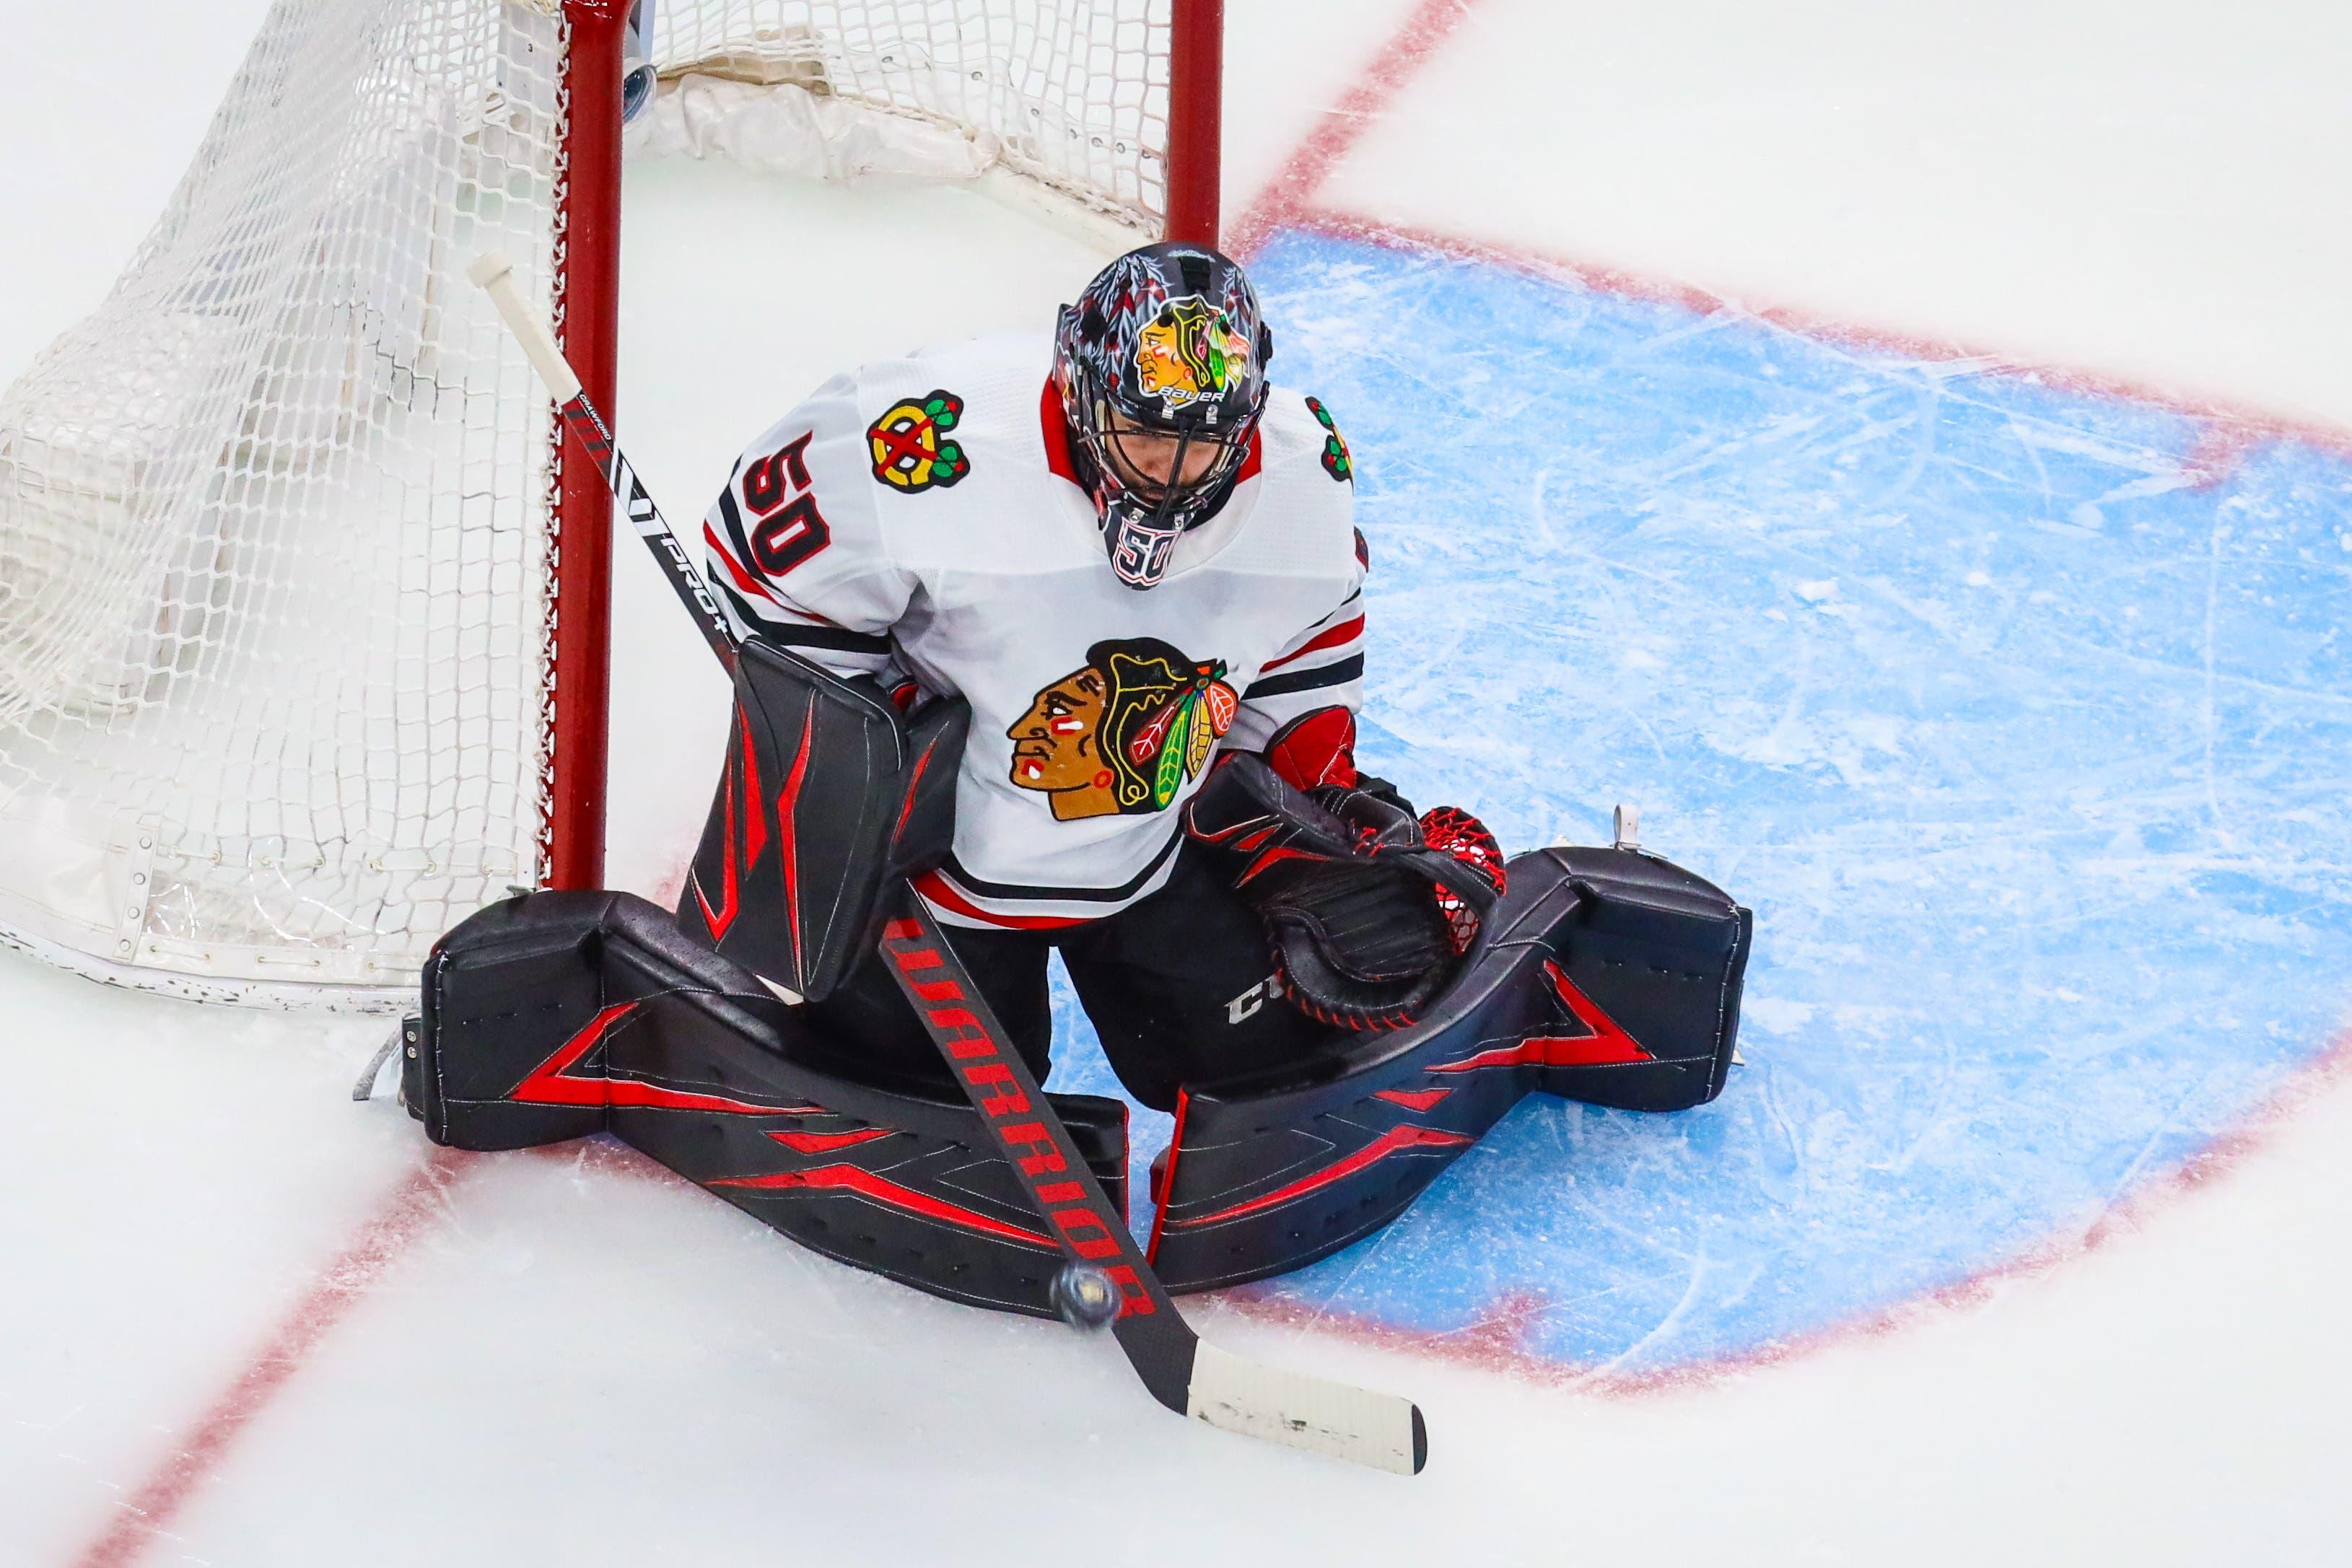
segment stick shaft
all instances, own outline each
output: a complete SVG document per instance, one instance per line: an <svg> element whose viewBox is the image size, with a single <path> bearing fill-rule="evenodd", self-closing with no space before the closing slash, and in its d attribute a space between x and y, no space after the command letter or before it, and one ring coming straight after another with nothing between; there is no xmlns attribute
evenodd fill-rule
<svg viewBox="0 0 2352 1568"><path fill-rule="evenodd" d="M594 464L720 664L731 673L739 658L739 641L731 626L673 529L640 480L541 319L522 298L507 258L495 251L477 258L467 275L488 293L500 315L559 406L559 417L584 455Z"/></svg>
<svg viewBox="0 0 2352 1568"><path fill-rule="evenodd" d="M1119 1288L1123 1304L1111 1330L1149 1391L1168 1408L1187 1415L1197 1341L1070 1138L1069 1134L928 909L908 884L904 891L905 913L885 925L882 956L916 1013L1067 1258L1102 1269Z"/></svg>
<svg viewBox="0 0 2352 1568"><path fill-rule="evenodd" d="M1122 1308L1111 1332L1150 1394L1171 1410L1240 1434L1409 1476L1421 1469L1428 1448L1422 1414L1409 1400L1262 1364L1199 1342L1068 1137L1066 1130L921 899L907 884L905 915L887 925L880 949L899 986L1067 1258L1103 1269L1121 1291Z"/></svg>

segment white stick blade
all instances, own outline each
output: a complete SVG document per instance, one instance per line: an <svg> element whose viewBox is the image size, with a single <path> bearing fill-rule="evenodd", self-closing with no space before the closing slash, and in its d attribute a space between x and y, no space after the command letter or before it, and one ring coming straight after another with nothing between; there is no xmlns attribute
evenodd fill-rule
<svg viewBox="0 0 2352 1568"><path fill-rule="evenodd" d="M1418 1473L1425 1458L1426 1441L1420 1412L1409 1400L1252 1362L1202 1342L1197 1347L1188 1394L1188 1415L1223 1429L1404 1475Z"/></svg>

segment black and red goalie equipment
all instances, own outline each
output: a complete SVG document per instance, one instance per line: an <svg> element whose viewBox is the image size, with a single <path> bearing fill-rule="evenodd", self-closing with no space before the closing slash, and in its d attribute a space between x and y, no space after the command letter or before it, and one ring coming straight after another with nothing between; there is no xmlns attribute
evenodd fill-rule
<svg viewBox="0 0 2352 1568"><path fill-rule="evenodd" d="M1447 806L1416 817L1387 786L1361 779L1352 764L1352 717L1331 707L1306 716L1275 735L1263 756L1242 752L1223 758L1184 810L1185 830L1195 841L1230 852L1234 888L1265 922L1276 979L1290 1003L1319 1021L1353 1030L1391 1030L1413 1025L1454 978L1507 882L1503 858L1491 834L1469 812Z"/></svg>
<svg viewBox="0 0 2352 1568"><path fill-rule="evenodd" d="M1457 977L1412 1027L1343 1036L1331 1054L1224 1084L1192 1086L1179 1101L1174 1141L1151 1196L1159 1207L1150 1258L1173 1290L1227 1286L1301 1267L1375 1232L1400 1215L1445 1168L1530 1092L1638 1111L1675 1111L1706 1103L1722 1091L1732 1061L1753 916L1708 883L1661 859L1627 848L1551 848L1512 859L1507 894L1487 914L1486 936Z"/></svg>
<svg viewBox="0 0 2352 1568"><path fill-rule="evenodd" d="M667 912L628 893L544 892L511 899L478 913L444 936L428 962L412 1053L404 1059L404 1100L436 1143L472 1149L513 1149L610 1133L811 1249L955 1301L1045 1316L1063 1252L972 1105L878 1086L854 1075L854 1060L810 1030L751 973L678 929ZM1052 1103L1077 1155L1123 1212L1127 1165L1126 1107L1099 1096L1055 1095Z"/></svg>
<svg viewBox="0 0 2352 1568"><path fill-rule="evenodd" d="M903 719L891 697L871 678L835 676L785 649L754 640L742 644L734 666L735 712L721 776L677 912L678 924L721 953L808 1000L823 999L870 953L900 881L942 859L952 830L956 778L971 712L961 699L934 700Z"/></svg>

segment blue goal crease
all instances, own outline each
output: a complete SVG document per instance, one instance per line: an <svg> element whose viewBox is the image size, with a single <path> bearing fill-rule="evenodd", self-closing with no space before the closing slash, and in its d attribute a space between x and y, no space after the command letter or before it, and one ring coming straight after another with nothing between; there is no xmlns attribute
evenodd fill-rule
<svg viewBox="0 0 2352 1568"><path fill-rule="evenodd" d="M1650 1373L1751 1354L1968 1279L2084 1227L2132 1188L2175 1171L2326 1050L2346 1019L2352 918L2352 463L2293 440L2259 444L2218 481L2198 456L2204 419L1956 365L1920 362L1469 262L1290 231L1274 237L1254 267L1275 328L1279 383L1317 393L1351 445L1370 551L1364 761L1418 801L1468 806L1511 848L1606 841L1612 804L1639 803L1647 845L1717 882L1757 912L1738 1069L1716 1103L1651 1117L1530 1097L1384 1233L1269 1287L1278 1299L1426 1333L1468 1329L1504 1301L1533 1301L1524 1349L1565 1364ZM1119 1092L1057 971L1058 1087ZM1138 1110L1136 1172L1167 1139L1168 1118Z"/></svg>

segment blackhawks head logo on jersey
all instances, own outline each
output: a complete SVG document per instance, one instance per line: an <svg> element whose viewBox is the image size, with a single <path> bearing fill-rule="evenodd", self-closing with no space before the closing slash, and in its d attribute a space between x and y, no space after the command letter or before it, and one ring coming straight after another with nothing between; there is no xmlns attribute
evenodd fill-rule
<svg viewBox="0 0 2352 1568"><path fill-rule="evenodd" d="M1160 398L1163 406L1172 411L1201 400L1217 398L1246 372L1250 351L1248 340L1234 329L1225 313L1196 294L1169 300L1139 331L1135 356L1141 392Z"/></svg>
<svg viewBox="0 0 2352 1568"><path fill-rule="evenodd" d="M1144 814L1166 810L1187 781L1200 774L1217 739L1230 729L1239 703L1222 662L1196 662L1159 638L1136 638L1100 642L1089 648L1087 664L1040 690L1028 711L1005 732L1014 744L1010 778L1020 788L1045 792L1057 821L1115 814Z"/></svg>

